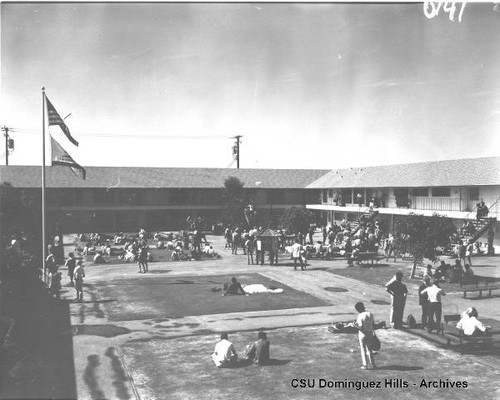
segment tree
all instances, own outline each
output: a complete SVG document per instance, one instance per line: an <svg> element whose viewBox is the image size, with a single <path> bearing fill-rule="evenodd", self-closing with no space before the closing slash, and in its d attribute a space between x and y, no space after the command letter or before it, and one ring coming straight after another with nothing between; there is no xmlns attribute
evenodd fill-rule
<svg viewBox="0 0 500 400"><path fill-rule="evenodd" d="M400 221L396 224L397 230L406 237L405 243L407 251L413 256L413 266L410 278L414 278L417 264L426 258L433 262L437 261L439 253L438 249L448 247L451 242L451 237L456 229L451 219L435 213L431 217L410 213L407 217Z"/></svg>
<svg viewBox="0 0 500 400"><path fill-rule="evenodd" d="M280 222L281 227L286 231L295 233L300 232L305 233L309 230L310 226L314 221L314 217L313 213L308 210L303 206L299 207L292 206L288 208L282 216Z"/></svg>
<svg viewBox="0 0 500 400"><path fill-rule="evenodd" d="M231 176L224 180L224 192L223 196L225 205L222 217L224 223L239 227L245 220L244 213L244 200L243 202L244 193L243 189L244 185L237 177Z"/></svg>
<svg viewBox="0 0 500 400"><path fill-rule="evenodd" d="M25 232L30 234L37 233L40 228L39 208L34 205L33 201L29 202L27 197L21 189L13 187L9 182L4 182L0 184L0 234L2 241L10 239L12 235L17 235L21 232Z"/></svg>

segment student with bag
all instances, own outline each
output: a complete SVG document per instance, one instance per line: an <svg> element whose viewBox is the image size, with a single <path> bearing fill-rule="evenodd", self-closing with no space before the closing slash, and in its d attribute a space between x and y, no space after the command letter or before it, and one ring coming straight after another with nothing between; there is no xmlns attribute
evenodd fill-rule
<svg viewBox="0 0 500 400"><path fill-rule="evenodd" d="M373 351L377 351L380 350L380 342L374 333L374 319L372 314L366 310L364 305L361 301L355 304L355 308L359 313L356 321L356 325L358 329L358 335L362 360L361 370L367 370L370 363L373 369L377 368L374 358Z"/></svg>

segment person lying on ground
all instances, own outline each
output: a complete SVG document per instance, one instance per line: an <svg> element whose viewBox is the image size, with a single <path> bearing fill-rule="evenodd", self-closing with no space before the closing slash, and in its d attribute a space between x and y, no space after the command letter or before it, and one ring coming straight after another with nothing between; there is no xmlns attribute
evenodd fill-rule
<svg viewBox="0 0 500 400"><path fill-rule="evenodd" d="M234 346L231 342L228 341L228 335L226 332L222 332L220 337L220 341L216 345L213 353L212 358L216 366L220 368L225 368L237 365L238 356Z"/></svg>
<svg viewBox="0 0 500 400"><path fill-rule="evenodd" d="M478 313L477 309L473 307L469 307L464 313L462 313L460 321L457 324L457 328L463 331L465 336L491 336L490 330L489 332L490 327L483 325L478 319Z"/></svg>
<svg viewBox="0 0 500 400"><path fill-rule="evenodd" d="M270 343L265 332L260 331L258 334L258 341L249 344L246 348L246 358L256 364L263 365L268 364L270 357Z"/></svg>
<svg viewBox="0 0 500 400"><path fill-rule="evenodd" d="M223 296L232 295L240 295L238 294L245 295L249 295L249 294L245 292L241 285L234 276L231 278L231 282L228 286L228 284L223 285L225 286Z"/></svg>

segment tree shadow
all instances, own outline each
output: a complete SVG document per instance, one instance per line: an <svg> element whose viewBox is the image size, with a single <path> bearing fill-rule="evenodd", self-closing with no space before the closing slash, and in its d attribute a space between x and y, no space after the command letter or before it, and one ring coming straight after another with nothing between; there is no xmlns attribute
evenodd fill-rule
<svg viewBox="0 0 500 400"><path fill-rule="evenodd" d="M425 368L418 366L411 366L393 365L389 365L385 366L380 366L376 369L380 370L384 370L401 371L409 371L422 370Z"/></svg>

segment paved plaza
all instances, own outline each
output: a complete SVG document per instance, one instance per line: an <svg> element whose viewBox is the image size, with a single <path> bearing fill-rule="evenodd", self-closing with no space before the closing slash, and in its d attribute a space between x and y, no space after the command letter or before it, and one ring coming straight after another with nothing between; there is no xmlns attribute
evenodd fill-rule
<svg viewBox="0 0 500 400"><path fill-rule="evenodd" d="M60 398L75 396L81 399L262 399L392 398L495 399L500 397L500 350L495 347L465 353L444 347L441 342L400 330L384 329L377 331L383 347L376 356L379 369L362 371L357 334L331 334L327 328L334 321L347 321L355 319L354 303L362 300L378 321L388 321L391 300L380 283L400 269L410 292L405 313L420 316L417 295L418 280L407 281L412 262L402 261L347 268L345 260L311 260L306 271L294 271L292 263L283 254L278 265L248 265L246 255L233 255L223 248L222 237L208 237L223 258L205 261L151 262L148 274L139 274L136 263L97 265L87 263L83 303L74 302L74 289L68 286L64 270L62 300L57 307L59 315L68 316L50 324L56 334L50 344L58 355L58 373L47 371L46 381L58 385L58 378L74 388L59 389L46 385L45 392ZM243 366L232 369L216 369L210 356L221 332L226 330L240 355L260 330L265 330L271 342L271 364L264 366ZM455 314L472 305L479 309L480 316L500 320L498 297L474 300L463 299L461 293L456 290L448 293L443 302L443 314ZM248 296L221 296L222 283L229 281L233 275L243 284L259 283L272 288L282 288L284 293L261 293ZM475 260L477 274L498 278L498 257L479 258Z"/></svg>

